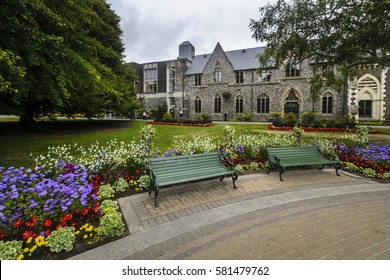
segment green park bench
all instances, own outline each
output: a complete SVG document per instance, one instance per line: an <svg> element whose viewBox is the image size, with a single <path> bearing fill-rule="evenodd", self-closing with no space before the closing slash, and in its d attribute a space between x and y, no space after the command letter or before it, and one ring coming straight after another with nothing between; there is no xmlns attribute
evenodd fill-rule
<svg viewBox="0 0 390 280"><path fill-rule="evenodd" d="M158 200L159 188L172 185L215 178L219 177L221 181L226 177L232 177L233 181L233 187L236 188L235 183L238 177L238 174L230 162L223 160L218 152L213 153L205 153L170 157L156 158L149 158L149 173L151 184L150 183L149 195L153 190L155 193L155 207L159 207Z"/></svg>
<svg viewBox="0 0 390 280"><path fill-rule="evenodd" d="M306 146L302 147L293 147L271 148L266 148L268 155L269 165L267 173L268 174L273 170L279 170L279 176L281 181L283 181L282 176L286 168L291 167L296 167L322 165L321 170L323 169L325 165L333 165L335 168L337 176L340 176L338 172L341 166L338 160L334 159L330 159L324 156L323 156L321 152L317 146Z"/></svg>

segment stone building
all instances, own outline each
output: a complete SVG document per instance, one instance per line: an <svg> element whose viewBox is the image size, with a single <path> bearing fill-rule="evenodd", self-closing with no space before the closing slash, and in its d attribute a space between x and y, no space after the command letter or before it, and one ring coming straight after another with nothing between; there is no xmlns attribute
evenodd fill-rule
<svg viewBox="0 0 390 280"><path fill-rule="evenodd" d="M195 55L195 48L190 42L186 41L179 46L179 56L172 60L139 64L133 63L140 79L139 88L139 97L145 109L156 107L162 103L166 103L170 112L177 118L181 110L186 118L193 119L201 115L206 115L213 120L223 120L225 112L229 119L241 118L243 114L252 115L254 121L267 121L273 112L294 113L299 117L305 112L316 112L320 117L329 118L336 118L346 114L354 114L357 119L372 120L383 120L390 110L389 82L390 74L387 68L376 66L363 67L358 70L358 74L353 81L349 83L345 94L330 88L322 89L314 102L310 97L310 80L313 76L314 65L308 60L297 63L288 60L280 69L266 69L259 72L259 62L257 56L265 51L265 47L259 47L229 51L225 51L218 42L212 53ZM334 66L326 64L318 65L324 71L334 71Z"/></svg>

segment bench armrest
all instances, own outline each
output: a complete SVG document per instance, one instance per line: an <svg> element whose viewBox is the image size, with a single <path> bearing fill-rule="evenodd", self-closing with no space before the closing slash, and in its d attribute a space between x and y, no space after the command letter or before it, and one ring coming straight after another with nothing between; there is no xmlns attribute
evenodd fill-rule
<svg viewBox="0 0 390 280"><path fill-rule="evenodd" d="M224 158L221 154L220 151L218 151L219 157L221 161L228 170L230 170L235 171L234 166L234 164L230 161L229 160Z"/></svg>
<svg viewBox="0 0 390 280"><path fill-rule="evenodd" d="M277 164L280 164L280 159L276 156L272 156Z"/></svg>
<svg viewBox="0 0 390 280"><path fill-rule="evenodd" d="M149 169L149 175L150 179L153 184L154 186L156 181L156 176L154 172L150 167Z"/></svg>

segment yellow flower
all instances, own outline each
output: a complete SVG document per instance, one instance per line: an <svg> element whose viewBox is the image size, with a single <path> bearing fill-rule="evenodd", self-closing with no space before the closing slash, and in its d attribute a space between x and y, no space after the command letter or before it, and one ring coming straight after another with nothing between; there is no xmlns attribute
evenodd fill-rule
<svg viewBox="0 0 390 280"><path fill-rule="evenodd" d="M24 248L23 252L25 253L29 252L29 248Z"/></svg>
<svg viewBox="0 0 390 280"><path fill-rule="evenodd" d="M33 238L31 237L29 237L26 242L27 244L31 243L31 242Z"/></svg>
<svg viewBox="0 0 390 280"><path fill-rule="evenodd" d="M80 234L80 231L76 231L75 233L76 235Z"/></svg>
<svg viewBox="0 0 390 280"><path fill-rule="evenodd" d="M88 235L84 235L83 237L84 239L88 238Z"/></svg>
<svg viewBox="0 0 390 280"><path fill-rule="evenodd" d="M17 258L17 260L22 260L24 257L24 255L22 254L18 256L20 257Z"/></svg>

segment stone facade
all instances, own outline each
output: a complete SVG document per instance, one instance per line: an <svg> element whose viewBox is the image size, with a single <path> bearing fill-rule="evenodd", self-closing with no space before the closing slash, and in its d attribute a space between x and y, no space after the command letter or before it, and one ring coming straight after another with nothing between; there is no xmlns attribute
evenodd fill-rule
<svg viewBox="0 0 390 280"><path fill-rule="evenodd" d="M195 56L195 48L188 42L184 42L179 48L179 54L190 54L185 57L179 57L175 60L161 62L157 62L159 72L164 72L158 74L158 92L147 93L143 91L143 80L140 84L140 91L144 108L155 107L162 102L166 102L171 113L178 118L179 111L183 110L185 118L193 119L201 115L206 115L213 120L223 120L225 111L230 119L240 118L244 114L253 116L252 121L268 121L273 112L293 112L301 117L304 112L316 112L321 118L337 118L343 115L356 113L356 117L361 119L380 120L384 118L390 107L389 85L390 77L389 69L373 66L360 68L354 81L350 83L346 95L331 88L321 90L317 99L313 102L310 97L310 80L313 76L313 65L307 60L301 62L298 66L290 65L291 69L284 66L278 69L273 69L262 74L258 73L259 64L255 54L261 53L265 48L254 48L225 52L219 42L212 53ZM136 64L140 78L145 74L139 72L146 67ZM161 71L161 67L166 69Z"/></svg>

